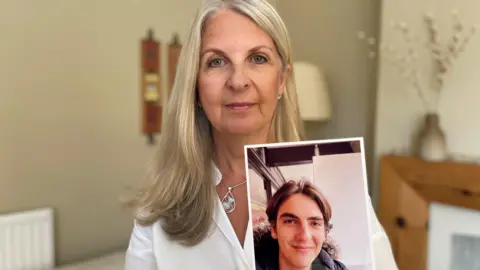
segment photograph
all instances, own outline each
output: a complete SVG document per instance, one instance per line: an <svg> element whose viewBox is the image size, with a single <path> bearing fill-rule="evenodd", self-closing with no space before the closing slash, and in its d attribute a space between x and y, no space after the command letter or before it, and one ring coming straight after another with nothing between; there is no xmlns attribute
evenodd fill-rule
<svg viewBox="0 0 480 270"><path fill-rule="evenodd" d="M255 270L297 269L328 270L376 270L374 260L372 237L372 227L369 220L368 202L368 187L362 137L342 139L309 141L290 143L277 143L245 146L246 169L254 244Z"/></svg>

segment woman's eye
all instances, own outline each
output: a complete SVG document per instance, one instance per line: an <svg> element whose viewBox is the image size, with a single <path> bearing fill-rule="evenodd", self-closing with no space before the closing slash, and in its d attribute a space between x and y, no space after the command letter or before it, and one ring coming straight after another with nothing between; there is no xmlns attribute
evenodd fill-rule
<svg viewBox="0 0 480 270"><path fill-rule="evenodd" d="M209 67L217 67L222 65L224 60L220 59L215 59L211 60L208 64Z"/></svg>
<svg viewBox="0 0 480 270"><path fill-rule="evenodd" d="M253 62L258 64L262 64L266 62L267 62L267 60L264 56L258 55L256 55L252 57Z"/></svg>
<svg viewBox="0 0 480 270"><path fill-rule="evenodd" d="M313 226L320 227L323 225L321 222L315 222L314 221Z"/></svg>

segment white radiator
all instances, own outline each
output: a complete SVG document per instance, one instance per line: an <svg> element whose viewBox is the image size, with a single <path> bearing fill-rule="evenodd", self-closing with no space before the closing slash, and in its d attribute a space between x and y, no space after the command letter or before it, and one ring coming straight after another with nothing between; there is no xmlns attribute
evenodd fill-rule
<svg viewBox="0 0 480 270"><path fill-rule="evenodd" d="M0 215L0 270L35 270L52 269L55 263L54 246L53 215L53 209L49 208L44 208L36 210Z"/></svg>

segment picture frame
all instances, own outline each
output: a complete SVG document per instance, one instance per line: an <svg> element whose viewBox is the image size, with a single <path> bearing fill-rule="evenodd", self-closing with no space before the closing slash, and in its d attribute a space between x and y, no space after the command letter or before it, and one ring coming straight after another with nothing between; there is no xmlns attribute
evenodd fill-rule
<svg viewBox="0 0 480 270"><path fill-rule="evenodd" d="M427 268L429 270L457 270L480 269L480 257L477 255L480 254L480 211L471 209L438 203L430 203L430 217L431 225L429 229ZM442 257L442 260L437 259Z"/></svg>

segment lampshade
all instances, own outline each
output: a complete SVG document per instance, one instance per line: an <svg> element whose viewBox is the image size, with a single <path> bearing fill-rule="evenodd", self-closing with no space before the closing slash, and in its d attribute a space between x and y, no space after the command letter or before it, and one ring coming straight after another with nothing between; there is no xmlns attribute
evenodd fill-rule
<svg viewBox="0 0 480 270"><path fill-rule="evenodd" d="M327 85L323 74L320 69L311 63L303 62L295 62L293 67L295 78L296 87L300 109L301 119L308 121L324 121L330 119L332 115L332 110Z"/></svg>

